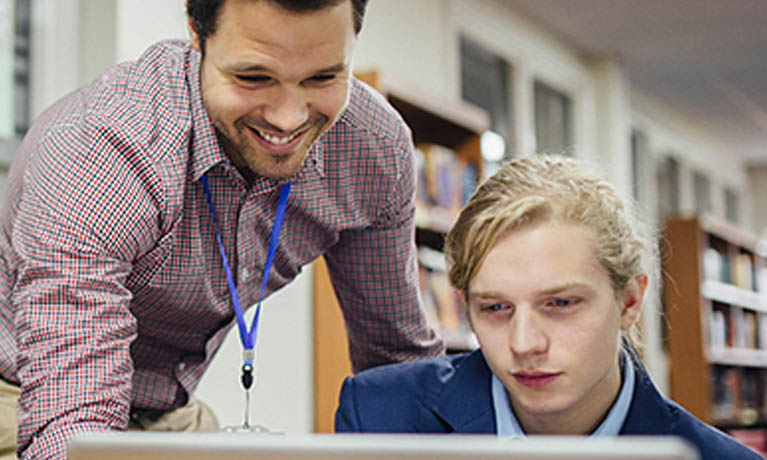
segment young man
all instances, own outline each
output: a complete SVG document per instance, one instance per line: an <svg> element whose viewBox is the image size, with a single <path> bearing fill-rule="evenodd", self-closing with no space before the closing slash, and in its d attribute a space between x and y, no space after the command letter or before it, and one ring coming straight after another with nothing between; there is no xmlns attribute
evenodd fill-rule
<svg viewBox="0 0 767 460"><path fill-rule="evenodd" d="M337 432L487 433L508 436L543 435L670 435L682 437L699 448L703 460L758 459L759 455L697 419L682 408L659 394L639 359L631 337L649 279L657 276L659 262L651 250L653 238L643 238L640 226L609 184L571 158L533 157L511 161L480 186L461 213L445 242L451 284L461 292L467 304L467 314L481 348L473 353L380 367L359 374L343 384L336 420Z"/></svg>
<svg viewBox="0 0 767 460"><path fill-rule="evenodd" d="M426 324L418 302L413 237L414 185L410 132L391 107L351 76L352 55L365 7L365 0L188 0L191 42L159 42L136 61L119 65L50 108L34 123L17 153L2 210L0 297L0 394L18 392L18 451L26 458L62 457L65 439L79 432L153 426L159 419L165 429L216 428L207 410L190 396L233 321L233 301L245 307L257 303L278 206L285 215L273 249L273 270L267 270L265 297L289 283L306 264L324 254L346 321L354 370L441 353L443 344Z"/></svg>

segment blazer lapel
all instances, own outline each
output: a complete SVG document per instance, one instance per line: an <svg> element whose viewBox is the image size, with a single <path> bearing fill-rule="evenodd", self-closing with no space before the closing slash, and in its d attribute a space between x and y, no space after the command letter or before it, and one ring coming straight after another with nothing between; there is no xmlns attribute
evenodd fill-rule
<svg viewBox="0 0 767 460"><path fill-rule="evenodd" d="M490 371L481 352L478 350L468 355L456 368L453 374L446 377L443 391L436 401L433 409L436 414L451 426L455 433L492 434L496 433L494 410L492 405Z"/></svg>

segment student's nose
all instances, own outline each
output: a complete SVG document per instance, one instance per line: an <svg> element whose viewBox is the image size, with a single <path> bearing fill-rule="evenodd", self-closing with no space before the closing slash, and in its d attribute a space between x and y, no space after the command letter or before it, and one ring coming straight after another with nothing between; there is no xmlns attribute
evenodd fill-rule
<svg viewBox="0 0 767 460"><path fill-rule="evenodd" d="M265 114L265 118L267 122L284 133L291 133L302 126L308 118L309 114L308 104L301 88L292 88L285 85L275 89Z"/></svg>
<svg viewBox="0 0 767 460"><path fill-rule="evenodd" d="M522 357L539 353L546 351L549 341L547 333L539 318L532 309L523 307L518 309L510 320L509 329L509 345L512 352L517 356Z"/></svg>

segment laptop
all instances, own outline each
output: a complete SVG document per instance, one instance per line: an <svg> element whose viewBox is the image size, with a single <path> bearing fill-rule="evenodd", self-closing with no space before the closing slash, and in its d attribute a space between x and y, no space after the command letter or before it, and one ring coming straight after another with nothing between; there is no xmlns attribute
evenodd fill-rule
<svg viewBox="0 0 767 460"><path fill-rule="evenodd" d="M599 438L575 437L534 437L523 439L500 438L496 436L460 435L319 434L299 435L286 435L227 433L106 432L82 435L72 438L68 444L68 460L100 460L109 459L132 460L363 460L634 460L700 460L696 449L681 439L666 437L621 437Z"/></svg>

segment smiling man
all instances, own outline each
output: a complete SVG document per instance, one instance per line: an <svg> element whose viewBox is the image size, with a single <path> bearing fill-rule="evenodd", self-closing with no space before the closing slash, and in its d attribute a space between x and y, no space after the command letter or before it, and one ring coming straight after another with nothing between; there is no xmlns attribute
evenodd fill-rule
<svg viewBox="0 0 767 460"><path fill-rule="evenodd" d="M216 430L216 419L205 405L191 397L198 382L239 313L289 283L305 265L324 254L345 319L354 370L441 353L444 346L427 325L418 300L413 238L414 184L411 133L395 111L351 75L352 56L367 2L363 0L188 0L190 42L168 41L151 46L138 60L121 64L49 108L33 125L17 152L1 213L0 262L0 427L3 434L0 455L13 456L18 415L18 452L25 458L61 458L66 439L76 433L114 429ZM244 324L243 345L252 350L252 336ZM252 364L245 353L243 376Z"/></svg>

